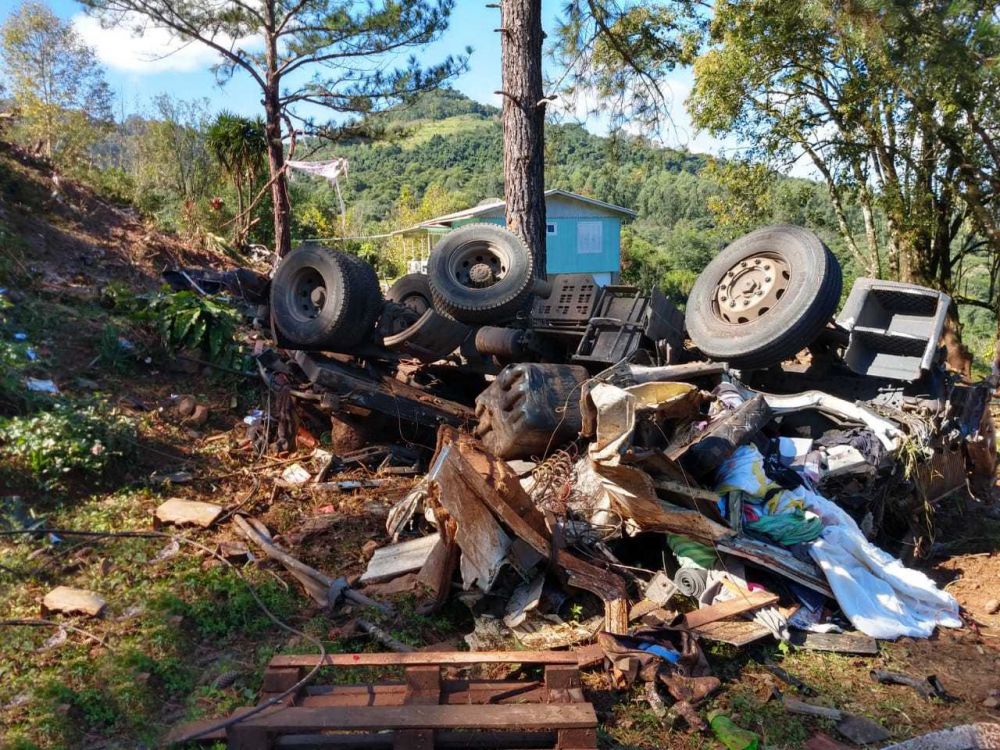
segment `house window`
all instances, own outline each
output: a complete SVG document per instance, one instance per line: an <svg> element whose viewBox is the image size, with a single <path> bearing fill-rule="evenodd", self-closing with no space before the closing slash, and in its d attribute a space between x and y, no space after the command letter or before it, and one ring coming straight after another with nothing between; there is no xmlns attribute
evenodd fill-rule
<svg viewBox="0 0 1000 750"><path fill-rule="evenodd" d="M557 235L557 225L554 223L546 223L546 234L552 236Z"/></svg>
<svg viewBox="0 0 1000 750"><path fill-rule="evenodd" d="M599 221L582 221L577 224L577 254L600 254L602 251L603 237L603 224Z"/></svg>

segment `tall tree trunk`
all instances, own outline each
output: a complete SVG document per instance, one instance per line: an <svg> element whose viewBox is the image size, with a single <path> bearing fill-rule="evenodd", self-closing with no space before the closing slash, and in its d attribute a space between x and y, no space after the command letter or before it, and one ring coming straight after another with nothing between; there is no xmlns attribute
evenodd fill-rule
<svg viewBox="0 0 1000 750"><path fill-rule="evenodd" d="M281 122L277 83L272 88L270 82L265 96L266 130L273 210L275 245L275 251L279 258L289 254L291 247L290 220L291 212L288 195L284 151L281 134Z"/></svg>
<svg viewBox="0 0 1000 750"><path fill-rule="evenodd" d="M544 174L544 124L545 108L542 102L542 45L541 0L501 0L501 32L504 152L503 157L507 228L521 238L533 253L536 277L544 278L546 273Z"/></svg>
<svg viewBox="0 0 1000 750"><path fill-rule="evenodd" d="M280 77L277 72L278 68L277 38L274 31L276 6L274 0L267 0L264 7L267 20L265 27L265 52L266 74L263 102L265 110L265 131L267 146L273 208L275 251L279 258L283 257L291 251L291 214L283 143L280 98Z"/></svg>

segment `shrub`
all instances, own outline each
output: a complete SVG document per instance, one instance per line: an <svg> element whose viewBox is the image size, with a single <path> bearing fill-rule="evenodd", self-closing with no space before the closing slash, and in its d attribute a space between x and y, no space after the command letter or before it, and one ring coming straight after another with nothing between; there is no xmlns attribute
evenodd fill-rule
<svg viewBox="0 0 1000 750"><path fill-rule="evenodd" d="M211 361L223 365L233 365L238 358L239 352L234 339L236 327L240 320L238 312L225 302L211 297L200 296L189 290L173 293L161 293L152 300L144 316L156 325L163 345L173 353L183 350L198 350Z"/></svg>
<svg viewBox="0 0 1000 750"><path fill-rule="evenodd" d="M129 457L134 453L135 427L131 420L100 404L85 405L60 400L54 404L51 410L39 412L30 416L16 417L0 422L0 450L20 464L46 489L61 489L70 475L75 474L94 479L101 479L116 460Z"/></svg>

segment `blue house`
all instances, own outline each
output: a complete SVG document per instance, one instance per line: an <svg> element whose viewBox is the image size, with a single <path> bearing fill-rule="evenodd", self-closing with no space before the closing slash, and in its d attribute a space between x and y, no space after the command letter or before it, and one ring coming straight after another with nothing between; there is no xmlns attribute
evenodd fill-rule
<svg viewBox="0 0 1000 750"><path fill-rule="evenodd" d="M598 284L612 284L620 270L620 235L622 222L636 217L635 211L562 190L549 190L545 192L546 208L546 239L547 273L593 273ZM404 241L411 271L420 270L434 244L452 229L471 223L484 222L505 225L505 201L489 201L469 209L431 219L397 233Z"/></svg>

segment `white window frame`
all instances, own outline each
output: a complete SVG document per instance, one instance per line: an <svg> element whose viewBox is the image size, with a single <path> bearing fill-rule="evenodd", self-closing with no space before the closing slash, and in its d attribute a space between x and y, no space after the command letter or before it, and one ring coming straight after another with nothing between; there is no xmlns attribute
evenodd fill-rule
<svg viewBox="0 0 1000 750"><path fill-rule="evenodd" d="M603 235L604 223L599 220L592 220L588 221L578 221L577 226L577 255L599 255L603 253ZM596 237L597 241L593 248L585 248L584 243L581 242L581 229L591 233L596 226L596 232L587 238Z"/></svg>

